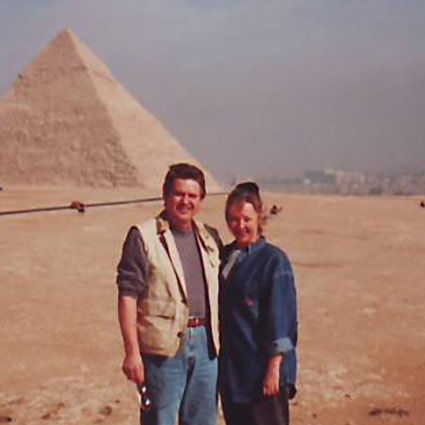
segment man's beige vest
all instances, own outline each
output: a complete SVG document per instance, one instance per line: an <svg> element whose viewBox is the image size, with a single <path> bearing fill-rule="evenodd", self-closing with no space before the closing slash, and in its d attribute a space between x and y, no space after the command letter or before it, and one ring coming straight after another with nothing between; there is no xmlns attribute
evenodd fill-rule
<svg viewBox="0 0 425 425"><path fill-rule="evenodd" d="M187 328L188 317L187 290L182 266L174 239L168 223L162 214L156 218L148 221L140 226L136 226L139 230L143 239L148 262L148 283L146 291L143 296L138 299L137 325L140 350L142 354L152 354L170 357L175 356L179 348L182 336ZM218 283L219 251L217 243L212 234L216 231L201 223L195 222L197 230L197 239L200 250L203 268L206 281L211 324L212 339L217 354L219 348L218 325Z"/></svg>

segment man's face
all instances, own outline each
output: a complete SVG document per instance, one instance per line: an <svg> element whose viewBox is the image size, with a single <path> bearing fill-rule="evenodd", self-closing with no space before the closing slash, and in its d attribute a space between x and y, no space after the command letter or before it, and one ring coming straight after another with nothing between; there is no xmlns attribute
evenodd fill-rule
<svg viewBox="0 0 425 425"><path fill-rule="evenodd" d="M197 181L190 179L176 179L170 192L166 196L164 200L166 212L171 223L176 229L186 230L191 227L192 220L199 210L202 202L201 195L201 189Z"/></svg>

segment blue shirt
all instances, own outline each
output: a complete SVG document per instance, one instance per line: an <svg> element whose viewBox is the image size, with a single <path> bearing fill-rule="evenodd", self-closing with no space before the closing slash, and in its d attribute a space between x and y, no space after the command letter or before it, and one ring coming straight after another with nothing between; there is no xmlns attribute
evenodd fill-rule
<svg viewBox="0 0 425 425"><path fill-rule="evenodd" d="M242 249L235 263L226 278L222 277L220 285L220 319L221 341L220 366L220 390L234 402L248 402L262 397L262 389L269 358L274 355L283 354L280 377L282 386L287 382L295 384L296 378L296 357L295 348L297 341L297 308L295 284L291 266L288 257L278 248L266 242L263 237L258 242ZM223 258L223 268L236 247L234 243L224 247Z"/></svg>

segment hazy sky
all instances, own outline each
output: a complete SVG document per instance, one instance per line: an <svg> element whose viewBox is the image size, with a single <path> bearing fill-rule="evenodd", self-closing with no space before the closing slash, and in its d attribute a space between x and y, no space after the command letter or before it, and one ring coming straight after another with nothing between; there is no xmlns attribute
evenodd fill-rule
<svg viewBox="0 0 425 425"><path fill-rule="evenodd" d="M119 0L0 0L0 95L4 94L17 75L62 28L69 27L105 62L119 81L176 136L183 145L219 178L267 176L300 176L306 169L327 167L371 171L425 170L425 0Z"/></svg>

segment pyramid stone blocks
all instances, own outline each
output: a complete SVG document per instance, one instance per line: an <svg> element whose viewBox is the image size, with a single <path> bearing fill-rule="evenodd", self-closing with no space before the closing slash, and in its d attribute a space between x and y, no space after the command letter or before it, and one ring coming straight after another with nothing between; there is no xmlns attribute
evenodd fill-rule
<svg viewBox="0 0 425 425"><path fill-rule="evenodd" d="M106 66L67 28L53 40L18 77L4 98L0 99L0 182L8 184L61 185L97 187L142 187L158 191L169 165L176 162L189 162L199 166L198 162L171 136L158 120L142 107L127 90L116 81ZM205 171L209 191L219 190L219 186L212 176Z"/></svg>

